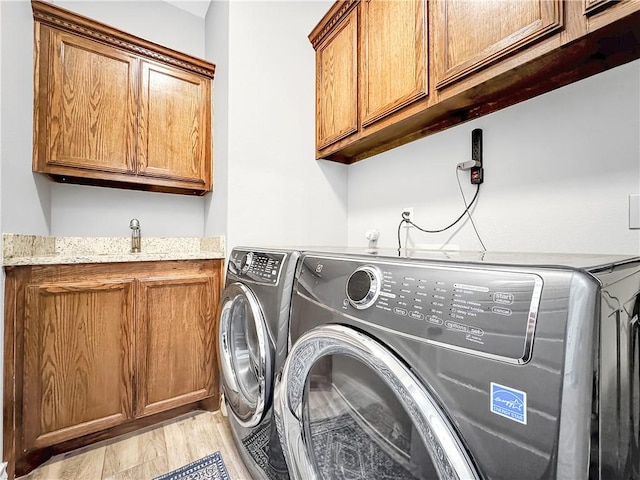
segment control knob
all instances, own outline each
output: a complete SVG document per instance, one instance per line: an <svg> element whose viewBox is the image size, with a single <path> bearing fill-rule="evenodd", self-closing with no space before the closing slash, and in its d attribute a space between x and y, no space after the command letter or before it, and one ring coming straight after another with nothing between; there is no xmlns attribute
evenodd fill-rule
<svg viewBox="0 0 640 480"><path fill-rule="evenodd" d="M240 269L243 274L246 274L249 270L251 266L253 259L253 252L249 252L245 254L241 260L240 265Z"/></svg>
<svg viewBox="0 0 640 480"><path fill-rule="evenodd" d="M347 298L350 304L357 309L365 309L373 305L376 301L380 292L381 284L381 274L378 268L369 265L365 265L357 268L350 276L346 285L346 292Z"/></svg>

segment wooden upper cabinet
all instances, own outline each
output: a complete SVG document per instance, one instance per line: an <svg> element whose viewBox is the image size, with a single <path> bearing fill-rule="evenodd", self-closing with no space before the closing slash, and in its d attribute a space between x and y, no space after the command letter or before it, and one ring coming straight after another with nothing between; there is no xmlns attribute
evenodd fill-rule
<svg viewBox="0 0 640 480"><path fill-rule="evenodd" d="M607 8L614 5L619 3L621 0L584 0L585 14L590 15L602 9Z"/></svg>
<svg viewBox="0 0 640 480"><path fill-rule="evenodd" d="M211 98L210 82L198 75L147 61L142 63L140 110L138 128L138 170L141 175L169 178L182 182L200 184L204 190L206 181L211 175L210 138L210 110L202 108Z"/></svg>
<svg viewBox="0 0 640 480"><path fill-rule="evenodd" d="M547 35L561 28L563 24L563 0L491 0L482 2L463 0L438 0L435 6L438 21L433 24L435 42L436 88L442 88L482 69L501 59L527 47Z"/></svg>
<svg viewBox="0 0 640 480"><path fill-rule="evenodd" d="M361 34L361 65L362 125L367 126L422 97L427 96L427 91L426 6L424 0L405 0L399 1L377 0L364 0L361 4L362 27Z"/></svg>
<svg viewBox="0 0 640 480"><path fill-rule="evenodd" d="M426 97L428 92L427 23L427 0L346 0L336 2L308 37L316 50L316 145L318 158L324 158L325 153L339 150L361 139L369 128L383 128L389 117Z"/></svg>
<svg viewBox="0 0 640 480"><path fill-rule="evenodd" d="M35 26L34 133L33 171L49 174L56 181L189 194L204 194L212 189L212 106L211 86L215 69L213 64L141 39L50 4L33 0L32 4Z"/></svg>
<svg viewBox="0 0 640 480"><path fill-rule="evenodd" d="M203 399L214 394L214 378L216 366L215 351L215 316L220 286L214 273L208 275L174 275L140 279L137 299L138 325L136 330L137 354L137 402L136 411L138 416L148 415Z"/></svg>
<svg viewBox="0 0 640 480"><path fill-rule="evenodd" d="M43 131L48 132L49 141L42 142L44 161L49 166L57 165L133 174L136 142L135 129L136 93L137 89L135 57L93 41L58 31L46 29L43 33L49 46L50 63L52 74L42 93L48 97L49 113L40 117L44 123Z"/></svg>
<svg viewBox="0 0 640 480"><path fill-rule="evenodd" d="M316 116L317 120L316 137L316 147L321 149L357 131L358 127L358 105L357 101L358 61L357 55L358 49L358 35L357 10L353 9L341 21L316 49Z"/></svg>
<svg viewBox="0 0 640 480"><path fill-rule="evenodd" d="M625 18L637 11L640 6L638 0L584 0L584 14L586 21L586 31L591 32L607 26L614 22Z"/></svg>
<svg viewBox="0 0 640 480"><path fill-rule="evenodd" d="M52 445L121 424L133 417L132 393L133 373L132 358L133 326L133 289L131 281L106 280L102 282L72 281L55 282L29 286L26 291L24 330L24 395L21 414L24 421L23 449L27 451Z"/></svg>
<svg viewBox="0 0 640 480"><path fill-rule="evenodd" d="M611 68L640 58L640 0L337 0L308 36L316 50L316 106L316 158L352 163L526 100ZM357 75L352 75L354 51L356 56ZM357 21L357 40L352 36ZM352 111L357 104L357 117Z"/></svg>

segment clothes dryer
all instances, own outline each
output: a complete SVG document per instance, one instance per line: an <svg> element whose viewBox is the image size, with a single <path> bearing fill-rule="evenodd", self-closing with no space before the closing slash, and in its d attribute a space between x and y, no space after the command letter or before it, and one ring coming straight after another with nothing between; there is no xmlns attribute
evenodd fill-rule
<svg viewBox="0 0 640 480"><path fill-rule="evenodd" d="M274 375L282 366L286 356L290 303L295 270L299 255L297 251L249 248L234 248L231 253L227 267L225 288L221 296L218 339L220 355L222 391L235 443L246 466L254 479L287 479L288 475L275 428L272 422L272 399L274 383Z"/></svg>
<svg viewBox="0 0 640 480"><path fill-rule="evenodd" d="M637 324L640 307L640 259L608 256L436 253L424 253L408 256L305 253L299 262L291 309L290 332L291 347L276 386L275 419L292 479L408 480L413 479L640 479L640 331Z"/></svg>

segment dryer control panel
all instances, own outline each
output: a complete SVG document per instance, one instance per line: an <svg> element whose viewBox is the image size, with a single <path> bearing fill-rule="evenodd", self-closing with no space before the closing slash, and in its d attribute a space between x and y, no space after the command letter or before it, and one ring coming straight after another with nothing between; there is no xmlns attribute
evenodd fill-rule
<svg viewBox="0 0 640 480"><path fill-rule="evenodd" d="M530 272L488 269L480 267L454 266L377 260L369 263L345 258L338 259L307 256L303 261L303 269L299 277L298 292L369 328L373 327L382 331L395 332L405 338L485 355L518 363L526 362L530 357L543 282L541 277Z"/></svg>
<svg viewBox="0 0 640 480"><path fill-rule="evenodd" d="M258 283L276 285L278 282L282 265L286 254L282 253L238 250L234 249L231 254L228 267L228 273L239 279L252 281Z"/></svg>

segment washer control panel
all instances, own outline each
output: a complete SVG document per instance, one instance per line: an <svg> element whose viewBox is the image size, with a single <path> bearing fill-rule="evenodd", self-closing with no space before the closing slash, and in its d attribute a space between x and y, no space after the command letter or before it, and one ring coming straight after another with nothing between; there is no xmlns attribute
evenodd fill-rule
<svg viewBox="0 0 640 480"><path fill-rule="evenodd" d="M247 280L258 283L276 285L278 281L285 254L284 253L253 251L233 250L230 257L228 268L228 273L242 280Z"/></svg>
<svg viewBox="0 0 640 480"><path fill-rule="evenodd" d="M303 270L299 278L298 291L355 321L368 326L374 325L385 331L396 331L404 337L453 348L479 352L521 363L528 360L532 345L543 282L541 277L532 273L505 269L501 270L472 266L378 260L370 263L349 259L339 259L308 256L303 259Z"/></svg>

